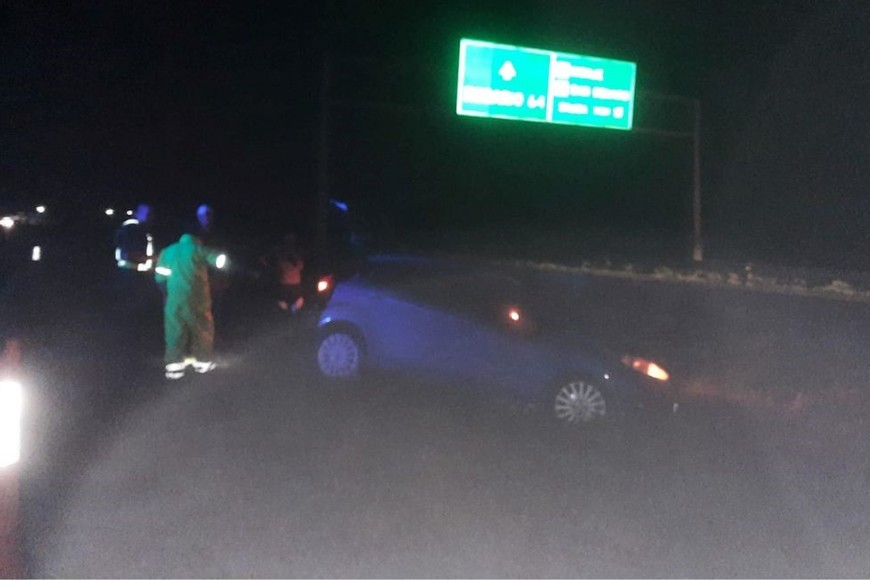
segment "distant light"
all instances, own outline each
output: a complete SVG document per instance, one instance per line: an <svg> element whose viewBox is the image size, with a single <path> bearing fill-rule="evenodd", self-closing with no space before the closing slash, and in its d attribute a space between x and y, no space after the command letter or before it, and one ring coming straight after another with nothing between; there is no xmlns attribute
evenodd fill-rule
<svg viewBox="0 0 870 580"><path fill-rule="evenodd" d="M331 204L335 206L337 208L344 212L348 212L348 205L344 202L336 200L330 200Z"/></svg>
<svg viewBox="0 0 870 580"><path fill-rule="evenodd" d="M514 322L518 322L521 318L520 313L516 308L511 308L508 313L508 317Z"/></svg>
<svg viewBox="0 0 870 580"><path fill-rule="evenodd" d="M19 462L20 457L22 398L22 387L20 383L10 380L0 381L0 469Z"/></svg>
<svg viewBox="0 0 870 580"><path fill-rule="evenodd" d="M172 274L172 270L168 268L160 266L159 266L155 268L156 275L157 274L164 276L169 276Z"/></svg>
<svg viewBox="0 0 870 580"><path fill-rule="evenodd" d="M127 210L126 213L127 216L133 216L134 213L133 210Z"/></svg>
<svg viewBox="0 0 870 580"><path fill-rule="evenodd" d="M109 216L113 216L115 214L115 210L111 208L107 208L105 211L105 215Z"/></svg>
<svg viewBox="0 0 870 580"><path fill-rule="evenodd" d="M324 279L319 280L317 284L317 291L323 293L321 292L325 292L329 289L330 285L329 280L324 278Z"/></svg>
<svg viewBox="0 0 870 580"><path fill-rule="evenodd" d="M136 270L141 272L145 272L150 270L152 266L152 261L151 259L147 259L144 263L141 263L137 264Z"/></svg>
<svg viewBox="0 0 870 580"><path fill-rule="evenodd" d="M227 257L225 254L221 254L217 257L215 265L219 269L221 269L225 267L227 261Z"/></svg>
<svg viewBox="0 0 870 580"><path fill-rule="evenodd" d="M32 249L32 255L31 257L32 261L36 262L41 260L41 247L39 246L34 246Z"/></svg>
<svg viewBox="0 0 870 580"><path fill-rule="evenodd" d="M14 227L15 223L14 219L12 217L6 216L1 219L0 220L0 227L2 227L8 230Z"/></svg>
<svg viewBox="0 0 870 580"><path fill-rule="evenodd" d="M37 213L39 213L41 214L46 212L46 206L42 205L40 205L35 208Z"/></svg>

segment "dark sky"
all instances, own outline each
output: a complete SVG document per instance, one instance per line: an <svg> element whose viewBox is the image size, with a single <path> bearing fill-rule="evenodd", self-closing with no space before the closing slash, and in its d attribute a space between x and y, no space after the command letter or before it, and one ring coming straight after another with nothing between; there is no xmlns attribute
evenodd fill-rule
<svg viewBox="0 0 870 580"><path fill-rule="evenodd" d="M86 200L151 199L183 210L205 199L223 206L288 204L313 196L321 53L327 45L333 55L331 173L334 189L372 215L390 215L410 228L438 227L446 219L472 227L496 214L508 222L551 223L557 216L682 232L688 223L689 143L591 130L455 118L454 111L456 46L462 36L637 61L639 90L701 97L704 109L704 211L710 233L726 239L731 233L785 247L812 229L829 194L840 208L825 215L830 227L847 218L853 239L863 238L861 211L866 213L868 176L864 168L868 54L865 11L856 0L839 0L824 9L809 1L613 0L607 2L571 1L335 0L325 24L325 3L291 2L3 2L0 14L4 108L0 192L6 198ZM640 98L637 123L681 129L691 128L681 110L666 110Z"/></svg>

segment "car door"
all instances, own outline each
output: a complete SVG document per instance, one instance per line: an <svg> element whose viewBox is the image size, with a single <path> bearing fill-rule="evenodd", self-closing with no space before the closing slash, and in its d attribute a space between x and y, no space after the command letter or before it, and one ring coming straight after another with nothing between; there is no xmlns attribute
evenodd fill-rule
<svg viewBox="0 0 870 580"><path fill-rule="evenodd" d="M527 330L528 323L521 305L507 292L504 280L474 272L465 272L441 276L436 283L431 283L419 300L427 309L424 323L416 326L418 332L426 332L428 352L422 364L428 371L465 388L485 389L507 394L513 394L540 387L548 371L541 346ZM510 320L511 311L517 314L519 320Z"/></svg>
<svg viewBox="0 0 870 580"><path fill-rule="evenodd" d="M457 320L438 306L432 297L443 289L437 276L430 276L425 270L404 275L376 279L367 292L364 329L370 364L384 370L401 372L428 377L443 377L446 370L442 364L445 350L460 330L456 326Z"/></svg>

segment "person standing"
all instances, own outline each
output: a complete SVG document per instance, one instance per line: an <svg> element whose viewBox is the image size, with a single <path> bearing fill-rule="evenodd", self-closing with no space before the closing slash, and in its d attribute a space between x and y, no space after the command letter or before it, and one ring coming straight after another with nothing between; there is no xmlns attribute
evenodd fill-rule
<svg viewBox="0 0 870 580"><path fill-rule="evenodd" d="M142 203L138 205L137 209L133 217L124 221L115 234L115 259L119 270L138 272L149 272L153 266L154 248L154 241L151 231L152 226L153 210L149 204Z"/></svg>
<svg viewBox="0 0 870 580"><path fill-rule="evenodd" d="M213 208L207 204L202 204L197 207L196 216L197 219L194 233L206 246L213 247L217 245L215 239L216 232L215 227L215 214Z"/></svg>
<svg viewBox="0 0 870 580"><path fill-rule="evenodd" d="M162 251L155 266L155 278L164 294L165 374L167 379L179 379L183 377L188 366L192 366L195 372L206 373L216 368L213 361L214 325L208 271L209 267L220 269L226 267L226 255L204 245L200 238L187 232L179 240Z"/></svg>
<svg viewBox="0 0 870 580"><path fill-rule="evenodd" d="M154 237L152 233L154 212L150 204L140 203L133 216L122 223L115 233L114 241L115 248L114 255L116 266L114 295L111 303L118 330L124 334L123 340L134 348L135 353L148 352L158 349L160 330L159 325L154 324L154 313L160 308L160 297L150 275L153 268L156 248Z"/></svg>
<svg viewBox="0 0 870 580"><path fill-rule="evenodd" d="M261 259L261 263L269 268L271 281L274 289L274 295L277 306L281 310L295 315L302 307L304 302L303 297L302 279L305 262L297 244L297 238L295 233L289 232L283 236L281 243L270 250L268 254Z"/></svg>
<svg viewBox="0 0 870 580"><path fill-rule="evenodd" d="M210 205L203 203L196 208L196 221L193 225L191 233L201 240L205 246L221 252L227 252L227 242L224 237L216 219L216 212ZM221 338L225 337L226 308L227 296L230 286L230 280L226 272L209 271L208 275L212 302L212 312L216 326L220 331Z"/></svg>

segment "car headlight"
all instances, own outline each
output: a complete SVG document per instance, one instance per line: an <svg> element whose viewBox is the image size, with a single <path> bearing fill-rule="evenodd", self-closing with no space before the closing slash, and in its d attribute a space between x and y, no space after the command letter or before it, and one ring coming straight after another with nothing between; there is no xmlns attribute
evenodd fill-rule
<svg viewBox="0 0 870 580"><path fill-rule="evenodd" d="M1 380L0 385L0 469L17 463L20 457L22 401L22 385L15 380Z"/></svg>
<svg viewBox="0 0 870 580"><path fill-rule="evenodd" d="M642 358L629 356L625 355L621 359L624 364L636 371L654 379L661 381L667 381L670 377L669 373L663 368L655 362Z"/></svg>

